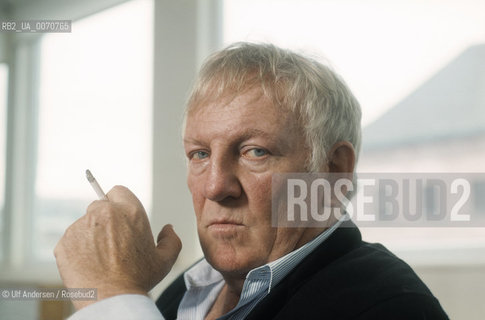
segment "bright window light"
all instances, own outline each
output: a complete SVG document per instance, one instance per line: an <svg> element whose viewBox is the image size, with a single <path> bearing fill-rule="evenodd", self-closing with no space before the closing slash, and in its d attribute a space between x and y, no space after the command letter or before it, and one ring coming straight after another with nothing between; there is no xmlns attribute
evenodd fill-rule
<svg viewBox="0 0 485 320"><path fill-rule="evenodd" d="M85 170L90 169L106 192L113 186L119 184L129 187L140 199L148 211L151 206L152 114L153 24L153 0L134 0L99 13L73 23L71 34L47 34L42 38L41 55L38 147L32 241L34 257L41 260L53 260L52 250L67 226L83 215L88 204L97 198L85 177Z"/></svg>
<svg viewBox="0 0 485 320"><path fill-rule="evenodd" d="M407 95L446 64L471 45L485 42L485 2L470 0L421 1L351 0L342 1L330 0L321 1L309 0L224 0L224 43L228 44L237 41L268 41L281 46L309 52L327 59L349 85L363 107L363 125L368 124Z"/></svg>
<svg viewBox="0 0 485 320"><path fill-rule="evenodd" d="M238 41L271 42L280 46L309 53L329 63L345 80L361 104L363 113L362 123L364 127L370 124L401 101L469 48L485 42L485 2L468 0L422 1L349 0L343 1L329 0L325 1L305 0L224 0L223 40L226 45ZM461 143L454 143L459 159L449 160L451 141L427 150L437 150L436 154L407 149L401 152L395 151L395 157L390 160L388 152L369 160L364 151L359 162L359 170L369 172L390 171L381 164L386 162L395 168L403 167L417 172L431 170L463 172L468 171L482 172L485 152L478 153L479 147L468 149L474 152L462 153ZM398 230L384 228L374 229L366 228L363 233L366 240L383 242L392 249L415 250L427 247L431 249L449 247L451 243L458 247L485 246L485 235L483 228L419 229L409 228ZM414 168L401 159L416 158ZM391 129L377 134L385 137ZM409 158L403 158L402 152L406 152Z"/></svg>

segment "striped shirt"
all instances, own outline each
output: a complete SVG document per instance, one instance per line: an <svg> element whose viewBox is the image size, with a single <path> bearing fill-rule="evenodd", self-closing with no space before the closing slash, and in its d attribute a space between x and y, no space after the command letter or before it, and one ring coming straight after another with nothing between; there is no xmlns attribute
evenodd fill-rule
<svg viewBox="0 0 485 320"><path fill-rule="evenodd" d="M307 256L324 241L339 227L343 220L342 219L326 230L313 240L296 250L278 259L260 267L253 269L247 274L239 301L235 308L228 313L217 319L219 320L235 320L244 319L258 303L262 299L269 294L274 287L293 269ZM225 283L221 274L217 271L204 259L187 271L184 275L184 279L187 290L180 304L178 311L178 320L203 320L212 306Z"/></svg>

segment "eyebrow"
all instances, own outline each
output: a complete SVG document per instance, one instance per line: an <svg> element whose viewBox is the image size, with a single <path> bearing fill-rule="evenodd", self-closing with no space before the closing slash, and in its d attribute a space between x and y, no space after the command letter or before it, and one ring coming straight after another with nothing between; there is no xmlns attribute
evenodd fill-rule
<svg viewBox="0 0 485 320"><path fill-rule="evenodd" d="M241 136L241 140L246 140L256 136L261 136L270 140L275 140L274 135L270 134L263 130L259 129L248 129L243 132ZM184 137L183 142L199 142L198 139L189 138L185 138Z"/></svg>
<svg viewBox="0 0 485 320"><path fill-rule="evenodd" d="M263 130L254 128L255 129L249 129L242 133L241 140L240 138L240 143L244 141L248 140L254 137L262 137L267 140L276 147L280 150L286 150L290 148L290 144L288 140L276 135L272 134L269 133Z"/></svg>
<svg viewBox="0 0 485 320"><path fill-rule="evenodd" d="M288 141L283 139L279 139L274 135L267 132L263 130L255 128L251 128L253 129L248 129L244 131L240 134L238 138L237 143L241 143L252 138L257 137L262 137L267 140L271 143L276 144L282 147L288 147ZM184 143L188 143L203 144L199 139L191 138L184 138L183 141Z"/></svg>
<svg viewBox="0 0 485 320"><path fill-rule="evenodd" d="M274 141L276 140L274 135L270 134L263 130L259 129L249 129L242 133L242 140L247 140L253 137L257 136L261 136L269 140Z"/></svg>

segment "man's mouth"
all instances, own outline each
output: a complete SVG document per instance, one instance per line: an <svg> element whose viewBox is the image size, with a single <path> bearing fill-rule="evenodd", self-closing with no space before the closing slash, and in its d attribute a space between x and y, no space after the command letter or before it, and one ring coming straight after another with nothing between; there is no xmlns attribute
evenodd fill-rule
<svg viewBox="0 0 485 320"><path fill-rule="evenodd" d="M208 224L208 230L216 232L224 232L222 233L229 232L233 232L245 227L245 225L239 222L231 220L215 220Z"/></svg>

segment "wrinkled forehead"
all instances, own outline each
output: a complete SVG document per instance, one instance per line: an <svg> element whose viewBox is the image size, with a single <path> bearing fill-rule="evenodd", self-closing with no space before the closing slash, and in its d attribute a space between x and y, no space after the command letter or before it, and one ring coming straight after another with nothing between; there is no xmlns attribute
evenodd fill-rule
<svg viewBox="0 0 485 320"><path fill-rule="evenodd" d="M238 97L244 95L250 91L254 91L260 93L253 96L254 100L258 100L264 95L282 115L292 113L292 118L294 122L292 128L299 127L299 130L304 130L306 121L302 118L304 114L298 109L296 101L292 101L288 92L291 82L290 77L281 77L277 78L273 73L262 72L258 69L250 68L242 68L238 67L234 70L228 70L221 66L210 72L204 69L200 72L187 102L184 115L182 131L182 136L185 136L187 120L187 118L204 109L222 105L230 106L232 101Z"/></svg>
<svg viewBox="0 0 485 320"><path fill-rule="evenodd" d="M284 96L284 86L283 82L277 84L273 81L255 74L248 73L237 79L220 76L215 76L211 78L201 78L196 84L188 101L187 101L184 118L184 132L187 119L187 117L204 110L218 106L230 106L233 101L239 97L243 96L247 97L250 96L251 100L246 100L247 104L262 99L268 99L272 105L282 112L282 115L290 111L285 102L281 97Z"/></svg>
<svg viewBox="0 0 485 320"><path fill-rule="evenodd" d="M301 127L296 124L290 112L276 106L272 102L262 91L258 86L240 93L220 96L220 99L212 99L194 106L186 116L186 125L183 136L184 144L189 146L195 142L202 144L221 143L225 145L234 144L238 145L245 141L264 141L280 148L288 148L292 145L299 146L301 141L297 143L291 143L296 139L300 139L302 135Z"/></svg>
<svg viewBox="0 0 485 320"><path fill-rule="evenodd" d="M210 132L214 132L222 128L227 131L226 139L233 135L241 139L241 136L247 137L252 136L263 136L268 140L274 141L278 140L280 145L286 145L287 136L289 134L296 137L302 136L303 129L292 115L292 112L280 106L276 106L268 96L263 92L262 88L256 86L251 88L246 88L241 92L230 92L217 97L209 97L194 105L186 114L184 124L184 130L182 136L184 140L210 136ZM286 138L280 141L282 136Z"/></svg>

